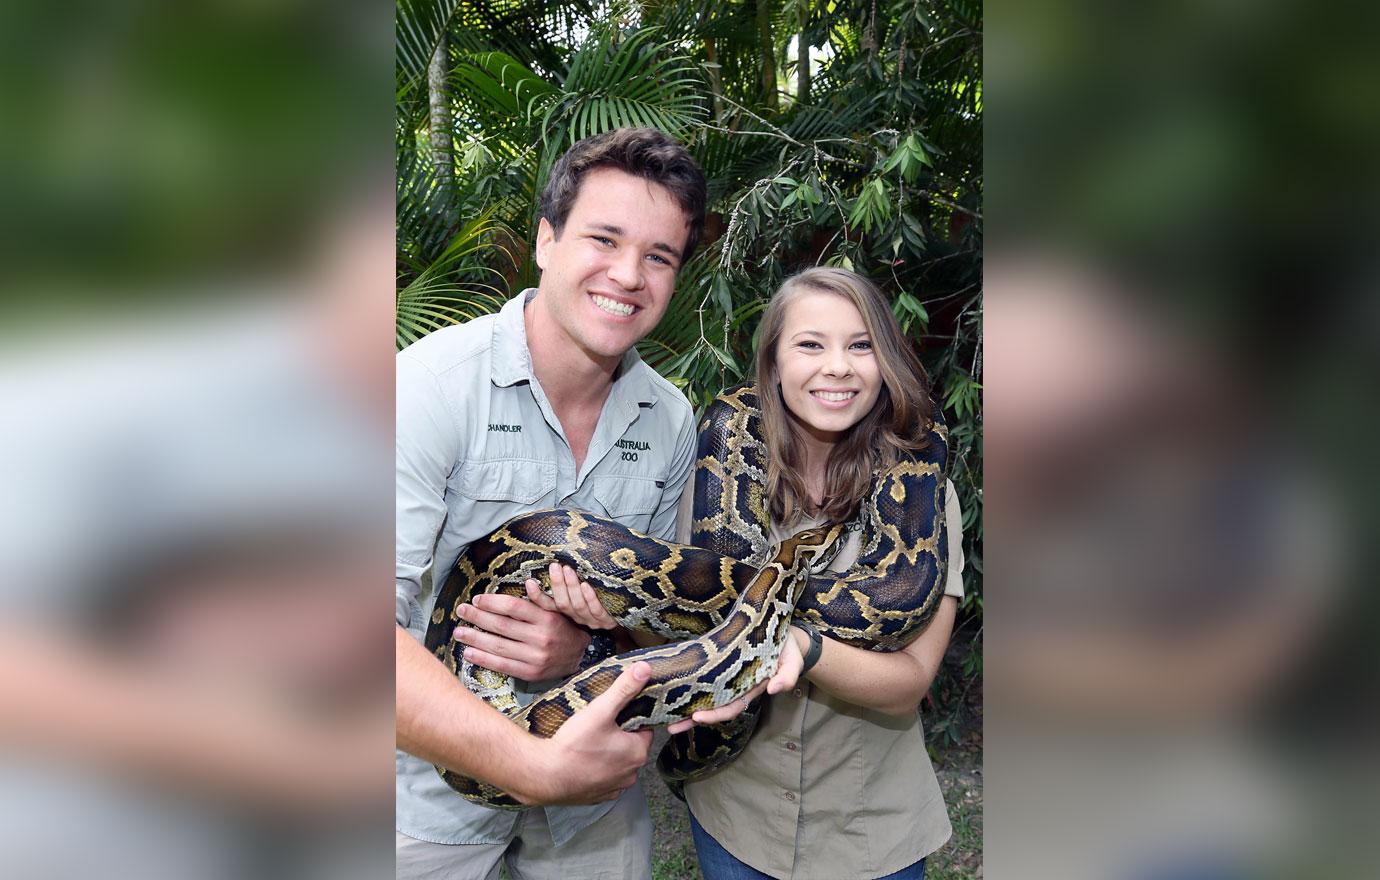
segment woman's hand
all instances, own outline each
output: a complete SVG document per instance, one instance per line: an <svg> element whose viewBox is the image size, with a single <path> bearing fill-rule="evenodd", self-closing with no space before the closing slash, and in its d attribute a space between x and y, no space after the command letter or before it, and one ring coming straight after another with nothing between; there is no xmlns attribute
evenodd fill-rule
<svg viewBox="0 0 1380 880"><path fill-rule="evenodd" d="M776 670L768 680L760 683L743 696L722 706L695 712L691 719L680 721L668 726L668 731L673 734L689 729L697 725L711 725L725 722L740 715L753 700L764 693L775 694L791 689L796 685L803 664L802 643L808 644L808 634L792 625L787 639L779 656Z"/></svg>
<svg viewBox="0 0 1380 880"><path fill-rule="evenodd" d="M552 591L550 597L542 592L538 581L530 578L526 583L527 593L530 600L544 610L562 613L575 622L590 629L613 629L618 625L598 600L593 589L588 583L579 581L577 574L571 567L552 562L549 572Z"/></svg>

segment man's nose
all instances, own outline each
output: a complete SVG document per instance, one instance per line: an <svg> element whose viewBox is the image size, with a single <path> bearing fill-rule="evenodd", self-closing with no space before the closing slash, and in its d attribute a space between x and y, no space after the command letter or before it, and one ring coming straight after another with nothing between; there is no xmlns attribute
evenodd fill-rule
<svg viewBox="0 0 1380 880"><path fill-rule="evenodd" d="M643 285L642 261L639 255L631 249L627 249L615 256L607 272L609 278L626 290L639 290Z"/></svg>

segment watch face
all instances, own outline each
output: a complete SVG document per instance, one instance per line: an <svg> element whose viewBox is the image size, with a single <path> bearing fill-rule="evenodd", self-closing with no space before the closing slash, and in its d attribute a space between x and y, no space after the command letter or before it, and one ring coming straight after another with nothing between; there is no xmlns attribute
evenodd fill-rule
<svg viewBox="0 0 1380 880"><path fill-rule="evenodd" d="M599 632L591 634L591 640L585 651L580 664L582 669L587 668L599 662L616 653L616 645L612 637L605 633Z"/></svg>

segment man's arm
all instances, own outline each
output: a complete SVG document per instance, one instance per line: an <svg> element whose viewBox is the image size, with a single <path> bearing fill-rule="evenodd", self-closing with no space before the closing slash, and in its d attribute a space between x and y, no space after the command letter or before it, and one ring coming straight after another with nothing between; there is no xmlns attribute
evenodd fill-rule
<svg viewBox="0 0 1380 880"><path fill-rule="evenodd" d="M610 690L578 713L547 741L527 733L471 693L400 626L396 633L397 684L396 695L397 747L419 757L498 786L528 804L577 804L610 800L635 783L637 771L647 760L652 731L624 732L613 722L619 710L641 690L651 670L642 662L620 675Z"/></svg>
<svg viewBox="0 0 1380 880"><path fill-rule="evenodd" d="M446 514L445 489L450 473L464 457L461 428L434 374L423 363L405 353L397 358L396 495L396 617L395 638L396 740L398 747L419 757L490 782L531 803L586 803L612 798L635 777L636 768L645 763L648 745L642 736L613 728L611 714L604 725L598 713L548 742L525 733L472 694L405 629L420 612L421 575L433 566L433 547ZM583 640L575 654L582 652L589 638L563 617L553 614L564 628L575 631Z"/></svg>

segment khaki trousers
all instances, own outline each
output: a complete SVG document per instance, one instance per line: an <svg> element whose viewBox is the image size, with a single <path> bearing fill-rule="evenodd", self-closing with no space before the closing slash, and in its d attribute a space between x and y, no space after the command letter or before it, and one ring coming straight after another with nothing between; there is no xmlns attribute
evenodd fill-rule
<svg viewBox="0 0 1380 880"><path fill-rule="evenodd" d="M518 824L516 836L508 843L480 844L440 844L417 840L397 832L396 836L396 877L400 880L499 880L501 864L506 865L511 880L651 880L651 822L641 784L624 794L609 812L559 848L553 845L543 809L526 810Z"/></svg>

